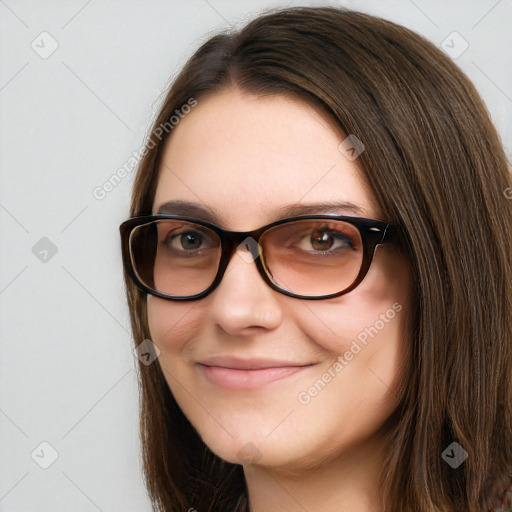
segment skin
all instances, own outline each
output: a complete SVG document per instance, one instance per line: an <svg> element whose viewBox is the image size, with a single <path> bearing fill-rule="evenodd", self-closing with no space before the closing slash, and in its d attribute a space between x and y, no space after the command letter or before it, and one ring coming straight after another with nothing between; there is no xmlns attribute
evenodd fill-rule
<svg viewBox="0 0 512 512"><path fill-rule="evenodd" d="M299 300L276 292L263 281L254 264L235 252L220 286L204 299L191 302L173 302L149 296L147 308L152 340L160 348L159 364L180 407L211 450L226 461L243 464L253 512L315 510L362 512L381 510L377 481L383 470L384 423L398 405L395 393L407 347L406 319L409 313L411 276L408 264L393 245L378 246L368 275L355 290L338 298L316 301ZM217 211L220 227L232 230L252 230L281 218L279 209L290 204L347 201L359 207L359 215L382 220L378 205L364 180L357 163L346 158L337 148L346 137L326 114L305 103L281 96L256 97L232 87L200 101L197 107L175 127L165 148L152 212L169 200L190 201ZM251 390L229 390L210 383L196 363L219 354L243 358L264 357L315 365L288 378ZM402 310L375 335L307 404L300 403L297 395L313 385L351 345L363 328L371 326L397 302ZM335 210L340 214L355 215L354 211Z"/></svg>

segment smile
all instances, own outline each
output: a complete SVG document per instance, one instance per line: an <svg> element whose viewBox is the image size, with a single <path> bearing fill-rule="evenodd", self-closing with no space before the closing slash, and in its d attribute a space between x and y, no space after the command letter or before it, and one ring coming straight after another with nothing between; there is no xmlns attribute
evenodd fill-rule
<svg viewBox="0 0 512 512"><path fill-rule="evenodd" d="M232 390L248 390L257 389L273 382L285 379L300 372L304 372L317 365L315 364L308 364L304 365L282 362L276 362L257 360L246 361L232 360L222 362L213 360L206 363L198 363L199 369L209 382L215 385Z"/></svg>

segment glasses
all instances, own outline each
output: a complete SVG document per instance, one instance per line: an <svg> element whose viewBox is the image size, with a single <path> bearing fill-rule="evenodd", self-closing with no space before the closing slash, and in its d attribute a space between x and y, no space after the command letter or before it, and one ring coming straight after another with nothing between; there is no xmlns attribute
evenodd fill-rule
<svg viewBox="0 0 512 512"><path fill-rule="evenodd" d="M219 285L235 251L249 263L254 262L262 278L273 289L288 296L303 299L324 299L341 296L356 288L367 274L377 245L392 242L396 233L395 226L379 220L335 215L309 215L280 220L252 231L244 232L228 231L208 222L176 215L160 214L131 218L120 225L124 266L136 285L145 292L164 299L181 301L203 299Z"/></svg>

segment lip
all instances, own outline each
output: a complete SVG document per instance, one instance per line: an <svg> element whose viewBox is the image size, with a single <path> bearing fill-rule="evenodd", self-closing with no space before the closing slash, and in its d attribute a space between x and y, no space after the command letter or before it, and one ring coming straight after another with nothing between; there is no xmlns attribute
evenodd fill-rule
<svg viewBox="0 0 512 512"><path fill-rule="evenodd" d="M273 360L257 358L248 359L244 360L230 357L215 357L202 362L198 363L198 367L205 377L213 384L225 388L233 390L247 390L256 389L277 381L285 379L300 372L304 372L317 364L315 363L303 363L280 360Z"/></svg>

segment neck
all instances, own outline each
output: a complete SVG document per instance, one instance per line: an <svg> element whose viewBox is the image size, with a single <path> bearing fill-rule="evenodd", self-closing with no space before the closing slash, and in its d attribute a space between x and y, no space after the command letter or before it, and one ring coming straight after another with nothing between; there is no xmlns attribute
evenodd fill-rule
<svg viewBox="0 0 512 512"><path fill-rule="evenodd" d="M365 440L364 444L353 447L342 455L325 462L311 466L297 464L292 468L281 468L252 465L244 466L244 472L247 484L251 512L312 512L320 509L324 512L375 512L383 510L379 490L379 480L384 470L383 439L376 437Z"/></svg>

